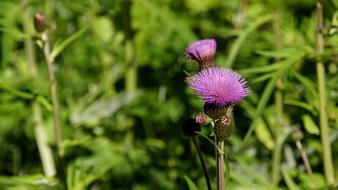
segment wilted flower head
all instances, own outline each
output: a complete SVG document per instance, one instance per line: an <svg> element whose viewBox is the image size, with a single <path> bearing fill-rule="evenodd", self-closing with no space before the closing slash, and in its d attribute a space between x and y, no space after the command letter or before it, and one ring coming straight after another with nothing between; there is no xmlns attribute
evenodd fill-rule
<svg viewBox="0 0 338 190"><path fill-rule="evenodd" d="M245 97L249 95L249 88L246 81L241 77L239 73L236 72L229 69L215 67L211 67L213 68L204 69L195 75L192 76L187 82L190 87L194 90L197 95L201 96L206 103L217 104L215 105L224 106L234 104L239 102Z"/></svg>
<svg viewBox="0 0 338 190"><path fill-rule="evenodd" d="M213 39L203 39L205 40L200 40L193 43L187 48L185 52L186 58L194 60L198 62L200 66L200 70L203 69L211 67L215 66L214 65L214 61L216 50L216 41Z"/></svg>

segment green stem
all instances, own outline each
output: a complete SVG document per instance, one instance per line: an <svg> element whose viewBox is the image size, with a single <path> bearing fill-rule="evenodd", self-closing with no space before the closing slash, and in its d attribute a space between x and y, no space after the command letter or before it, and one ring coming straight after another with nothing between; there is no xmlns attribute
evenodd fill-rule
<svg viewBox="0 0 338 190"><path fill-rule="evenodd" d="M280 168L281 156L283 141L282 142L281 137L277 137L275 143L274 151L273 152L272 169L272 180L273 184L277 185L280 179Z"/></svg>
<svg viewBox="0 0 338 190"><path fill-rule="evenodd" d="M196 137L194 134L192 137L192 140L197 152L202 166L205 178L207 184L208 190L212 190L211 186L210 179L207 168L206 167L205 161L204 160L203 155L199 147L197 142Z"/></svg>
<svg viewBox="0 0 338 190"><path fill-rule="evenodd" d="M58 101L57 82L55 78L54 67L54 59L51 55L49 40L47 33L47 31L46 31L42 33L41 38L43 42L43 50L45 59L47 64L48 74L48 78L50 86L50 90L52 102L52 106L53 116L55 135L57 148L57 152L59 164L59 172L60 178L62 182L63 188L67 190L67 186L65 165L63 157L64 155L64 151L62 143L62 134L60 120L59 105Z"/></svg>
<svg viewBox="0 0 338 190"><path fill-rule="evenodd" d="M318 86L320 114L319 116L320 124L321 138L323 153L323 157L324 171L327 183L330 185L334 184L334 179L335 181L334 175L331 148L329 140L329 130L327 118L326 107L327 107L326 103L325 80L325 71L321 56L322 56L324 49L324 39L322 34L323 24L323 9L321 3L317 2L317 13L316 42L316 46L317 62L316 66L317 72L317 78Z"/></svg>
<svg viewBox="0 0 338 190"><path fill-rule="evenodd" d="M132 22L131 13L131 7L133 2L129 0L123 0L122 3L123 14L122 15L124 31L126 35L125 48L125 64L127 68L125 75L125 89L127 93L129 93L135 91L137 87L137 64L134 59L135 51L135 47L133 43L133 36L131 22Z"/></svg>
<svg viewBox="0 0 338 190"><path fill-rule="evenodd" d="M41 109L39 105L34 103L33 108L33 114L35 125L34 130L34 134L36 139L39 152L42 163L43 168L45 176L51 177L55 176L56 172L54 160L52 154L51 148L48 145L47 134L44 127L42 123L42 118Z"/></svg>
<svg viewBox="0 0 338 190"><path fill-rule="evenodd" d="M305 151L300 140L297 140L296 143L296 145L298 149L301 154L302 159L304 163L304 165L308 174L311 179L315 179L313 178L313 174L311 166ZM312 182L314 182L313 180Z"/></svg>
<svg viewBox="0 0 338 190"><path fill-rule="evenodd" d="M221 151L222 152L217 152L216 157L216 168L217 186L217 190L223 190L225 189L224 172L224 141L222 140L218 140L216 137L216 143L218 147Z"/></svg>
<svg viewBox="0 0 338 190"><path fill-rule="evenodd" d="M55 163L53 157L52 151L49 145L47 140L48 136L44 126L43 125L41 109L40 105L34 102L33 107L33 116L34 126L33 130L42 164L42 166L45 176L52 177L56 175ZM36 62L35 47L32 39L30 35L33 31L32 25L29 25L32 16L30 7L27 6L28 2L27 0L22 0L22 4L24 8L24 16L23 27L26 34L28 34L24 41L24 46L28 64L31 69L31 73L32 77L37 77L38 73L38 70L36 66Z"/></svg>
<svg viewBox="0 0 338 190"><path fill-rule="evenodd" d="M281 79L277 79L276 84L277 90L276 88L275 95L276 117L275 127L274 132L275 139L275 144L276 146L273 153L272 164L272 182L277 186L279 182L281 177L280 172L281 171L280 166L281 159L282 153L282 146L283 142L280 141L283 130L283 97L283 93L281 89L282 83ZM276 2L276 12L274 18L274 23L273 23L275 38L275 48L277 51L280 50L281 46L281 38L280 17L279 10L280 8L279 3ZM280 61L277 57L276 62Z"/></svg>
<svg viewBox="0 0 338 190"><path fill-rule="evenodd" d="M42 35L43 45L43 50L45 59L47 64L48 74L48 78L50 86L50 90L52 102L53 117L55 134L58 153L59 157L63 157L62 139L62 135L60 121L59 105L58 101L57 82L56 82L54 70L55 70L53 61L55 60L51 57L51 55L50 46L48 36L46 32L45 31Z"/></svg>

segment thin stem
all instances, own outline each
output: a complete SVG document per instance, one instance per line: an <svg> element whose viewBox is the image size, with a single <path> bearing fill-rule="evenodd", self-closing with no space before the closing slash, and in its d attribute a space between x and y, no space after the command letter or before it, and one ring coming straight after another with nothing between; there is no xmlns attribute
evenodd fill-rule
<svg viewBox="0 0 338 190"><path fill-rule="evenodd" d="M48 74L48 78L50 86L50 90L52 101L52 105L53 117L55 134L57 147L57 152L59 164L59 172L60 178L63 184L63 188L67 190L66 174L65 165L63 157L64 155L64 151L62 143L62 134L60 122L60 117L58 99L57 86L57 82L55 78L54 71L54 59L51 55L49 40L48 38L47 31L46 31L42 34L41 38L43 42L43 50L45 59L47 64Z"/></svg>
<svg viewBox="0 0 338 190"><path fill-rule="evenodd" d="M55 176L56 172L54 160L52 154L51 148L48 146L48 142L46 132L44 127L42 123L41 110L40 106L38 104L34 104L33 107L33 115L35 124L34 131L35 137L36 139L39 152L42 163L44 174L49 177L51 177Z"/></svg>
<svg viewBox="0 0 338 190"><path fill-rule="evenodd" d="M203 155L197 143L196 136L194 135L193 134L192 139L193 143L195 147L199 157L203 170L205 179L208 187L208 190L212 190L211 186L210 179L207 168L206 167L205 161L204 160Z"/></svg>
<svg viewBox="0 0 338 190"><path fill-rule="evenodd" d="M281 88L282 84L282 83L281 79L277 79L276 84L277 88L275 92L275 98L276 116L276 120L274 133L275 139L275 144L276 146L273 152L272 165L272 180L275 185L279 184L280 178L280 165L282 153L282 143L280 140L280 136L282 135L283 127L283 93ZM273 23L275 38L275 48L277 51L280 50L281 46L281 38L280 17L280 7L278 2L276 2L276 12L274 18L274 23ZM276 58L277 63L278 62L279 58Z"/></svg>
<svg viewBox="0 0 338 190"><path fill-rule="evenodd" d="M218 147L222 152L217 152L216 157L217 162L216 164L216 168L217 186L217 190L223 190L225 189L224 176L224 153L223 155L224 149L224 141L222 140L218 140L216 137L216 143Z"/></svg>
<svg viewBox="0 0 338 190"><path fill-rule="evenodd" d="M223 153L216 144L216 138L214 135L214 141L213 141L208 137L202 133L200 132L194 132L197 134L209 141L213 146L214 144L215 150L215 158L216 156L217 151Z"/></svg>
<svg viewBox="0 0 338 190"><path fill-rule="evenodd" d="M296 144L296 145L301 154L301 155L303 161L307 172L311 179L312 177L313 179L313 174L311 166L305 151L303 148L302 144L299 139L298 141L297 139Z"/></svg>
<svg viewBox="0 0 338 190"><path fill-rule="evenodd" d="M43 124L41 109L40 105L34 102L33 107L33 115L34 129L33 127L34 135L36 140L37 146L42 164L42 167L45 175L49 177L53 177L56 175L55 162L53 158L52 150L48 143L48 137L47 133ZM32 39L30 35L33 31L32 26L28 24L32 18L31 11L30 7L27 6L28 2L27 0L23 0L22 2L24 9L25 7L24 14L25 14L23 23L23 27L26 34L30 34L25 38L24 43L25 51L27 59L28 65L30 66L31 70L30 70L32 77L37 77L38 73L38 70L36 66L36 60L35 47Z"/></svg>
<svg viewBox="0 0 338 190"><path fill-rule="evenodd" d="M281 137L277 137L275 143L275 147L273 152L272 169L272 180L273 184L277 185L280 179L280 165L281 157L282 147L283 141L282 143Z"/></svg>
<svg viewBox="0 0 338 190"><path fill-rule="evenodd" d="M132 26L131 9L133 1L127 0L123 0L122 3L123 15L122 13L123 25L124 31L126 35L125 48L125 65L127 65L127 69L125 75L125 89L127 93L130 93L135 91L137 87L137 73L138 75L137 68L137 63L134 59L135 51L135 47L133 43L133 37Z"/></svg>
<svg viewBox="0 0 338 190"><path fill-rule="evenodd" d="M319 1L317 4L317 15L316 38L316 46L317 62L316 66L317 72L317 78L318 86L320 114L319 116L320 124L321 138L323 153L323 159L324 171L327 183L330 185L334 184L335 179L334 176L331 148L329 140L329 129L328 125L326 109L327 105L326 103L325 80L325 71L321 56L322 56L324 49L324 39L322 34L323 24L323 7Z"/></svg>
<svg viewBox="0 0 338 190"><path fill-rule="evenodd" d="M280 139L283 131L283 96L282 91L277 89L275 92L275 96L276 114L276 126L274 131L275 141L275 147L273 152L272 165L272 182L276 185L279 183L281 175L280 174L280 165L282 153L282 147L283 143Z"/></svg>
<svg viewBox="0 0 338 190"><path fill-rule="evenodd" d="M60 119L59 106L58 99L57 84L54 73L54 61L52 57L51 56L50 48L48 36L46 32L45 31L42 35L42 39L44 43L43 45L43 49L44 55L47 65L48 73L48 77L50 86L50 90L52 101L53 116L54 124L54 128L55 132L58 155L61 157L63 157L62 139L62 135L60 123Z"/></svg>

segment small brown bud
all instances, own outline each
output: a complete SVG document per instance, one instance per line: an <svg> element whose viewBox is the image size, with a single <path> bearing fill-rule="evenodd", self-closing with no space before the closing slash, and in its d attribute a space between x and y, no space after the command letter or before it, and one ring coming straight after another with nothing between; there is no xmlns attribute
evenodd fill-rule
<svg viewBox="0 0 338 190"><path fill-rule="evenodd" d="M45 16L43 13L39 12L35 14L34 17L34 26L36 31L39 32L44 32L47 28L47 26Z"/></svg>

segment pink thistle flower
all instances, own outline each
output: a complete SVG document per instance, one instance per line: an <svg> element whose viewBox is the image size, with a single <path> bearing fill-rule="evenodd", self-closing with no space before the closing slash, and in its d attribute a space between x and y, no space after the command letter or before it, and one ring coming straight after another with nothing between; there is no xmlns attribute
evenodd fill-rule
<svg viewBox="0 0 338 190"><path fill-rule="evenodd" d="M221 106L225 106L238 103L245 97L249 95L250 91L246 81L242 78L240 74L236 72L229 69L215 67L211 67L213 68L204 69L198 73L192 76L190 80L187 81L188 85L194 90L197 95L201 96L206 103L210 103L215 104Z"/></svg>
<svg viewBox="0 0 338 190"><path fill-rule="evenodd" d="M205 40L200 40L193 43L186 49L185 54L187 59L191 59L197 61L200 65L200 70L203 69L211 67L215 66L214 65L214 61L216 50L217 44L216 46L216 41L213 39L203 39Z"/></svg>

